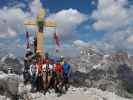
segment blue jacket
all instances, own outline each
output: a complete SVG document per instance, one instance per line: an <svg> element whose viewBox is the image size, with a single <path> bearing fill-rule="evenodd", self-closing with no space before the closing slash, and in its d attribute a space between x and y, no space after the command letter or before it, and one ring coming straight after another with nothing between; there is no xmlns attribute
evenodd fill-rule
<svg viewBox="0 0 133 100"><path fill-rule="evenodd" d="M63 73L68 74L70 70L70 65L66 63L64 64L63 65Z"/></svg>

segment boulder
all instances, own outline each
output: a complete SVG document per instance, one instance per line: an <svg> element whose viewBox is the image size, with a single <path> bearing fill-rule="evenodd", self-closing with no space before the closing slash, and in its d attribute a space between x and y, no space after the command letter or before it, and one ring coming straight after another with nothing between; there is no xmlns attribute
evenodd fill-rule
<svg viewBox="0 0 133 100"><path fill-rule="evenodd" d="M0 94L3 95L4 95L11 98L13 100L17 100L18 91L19 81L19 77L17 75L13 74L6 74L2 73L1 75L0 73Z"/></svg>

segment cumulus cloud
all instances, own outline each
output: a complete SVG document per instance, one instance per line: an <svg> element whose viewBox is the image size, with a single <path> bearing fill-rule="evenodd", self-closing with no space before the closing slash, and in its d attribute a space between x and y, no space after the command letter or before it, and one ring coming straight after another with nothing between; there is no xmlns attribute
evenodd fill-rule
<svg viewBox="0 0 133 100"><path fill-rule="evenodd" d="M28 19L26 18L31 18L30 15L30 13L28 12L23 11L20 6L15 6L11 7L5 7L0 9L0 37L1 43L0 48L2 48L1 51L3 54L11 52L14 53L18 52L19 55L21 50L22 51L24 52L24 47L22 46L23 44L21 40L21 42L16 39L20 38L18 37L20 34L24 34L25 33L25 29L26 29L24 25L25 18Z"/></svg>
<svg viewBox="0 0 133 100"><path fill-rule="evenodd" d="M73 34L77 33L75 32L77 27L88 19L88 16L80 12L76 9L75 9L69 8L71 9L64 9L55 13L51 13L47 16L46 20L56 21L55 22L57 23L57 27L55 28L53 28L45 27L44 32L46 37L53 36L53 33L57 32L59 35L68 36L70 38ZM34 17L32 17L35 21L35 19L38 14L38 10L42 8L43 8L41 4L41 2L37 1L33 1L30 6L32 16ZM36 29L33 31L37 31Z"/></svg>
<svg viewBox="0 0 133 100"><path fill-rule="evenodd" d="M128 5L128 1L126 0L99 0L99 2L97 10L94 11L92 15L92 19L93 17L96 21L93 25L94 29L99 30L114 30L120 28L125 27L131 24L133 20L133 15L132 8L128 7L125 7Z"/></svg>
<svg viewBox="0 0 133 100"><path fill-rule="evenodd" d="M4 9L0 9L0 16L1 14L0 19L0 37L3 38L8 38L17 36L18 34L24 32L24 27L23 23L26 16L27 18L28 14L23 12L20 8L2 8Z"/></svg>
<svg viewBox="0 0 133 100"><path fill-rule="evenodd" d="M30 5L30 12L23 11L21 8L25 7L25 5L16 5L13 7L9 8L7 7L0 9L0 38L7 38L5 41L9 39L10 40L9 38L13 38L14 40L15 41L9 42L8 41L9 46L5 45L6 43L3 42L1 46L4 50L5 51L5 47L7 49L6 51L9 52L9 51L12 52L19 53L20 56L20 51L23 52L24 52L24 47L22 43L23 42L19 40L15 40L18 37L16 36L20 33L24 33L25 30L28 30L31 34L32 32L31 36L30 41L33 42L33 35L37 30L37 28L36 28L33 30L32 31L33 28L26 27L22 24L27 20L25 19L30 19L35 21L36 19L37 14L38 16L38 10L43 7L42 6L40 2L35 2L38 0L34 0ZM72 35L71 34L75 32L77 27L88 19L88 16L82 13L75 9L66 9L62 10L57 12L58 13L51 14L45 19L50 20L56 21L57 25L58 23L57 29L57 33L60 33L60 35L68 36L72 37ZM65 52L70 51L74 51L71 45L69 44L63 44L62 49L61 47L62 52L65 51ZM55 28L45 28L44 32L47 33L44 35L49 36L53 36L54 31L55 33ZM68 45L70 46L65 46L63 45ZM54 48L53 46L52 49Z"/></svg>
<svg viewBox="0 0 133 100"><path fill-rule="evenodd" d="M36 2L38 1L37 0L33 1L30 5L31 12L26 11L28 12L22 10L21 8L25 7L26 5L22 3L15 5L12 7L8 7L4 6L6 7L0 9L0 38L11 38L18 37L16 36L22 33L25 33L25 30L27 30L32 33L36 32L37 30L37 29L38 28L34 27L35 29L33 30L34 29L27 26L24 26L24 24L27 20L28 19L32 20L33 18L35 22L35 18L37 18L34 16L37 16L37 13L40 8L42 8L41 4L40 2Z"/></svg>
<svg viewBox="0 0 133 100"><path fill-rule="evenodd" d="M76 40L72 43L76 46L83 46L83 47L88 45L88 43L81 40Z"/></svg>
<svg viewBox="0 0 133 100"><path fill-rule="evenodd" d="M84 14L75 9L70 9L72 8L68 9L62 10L54 14L52 14L49 16L48 16L47 20L54 20L57 24L57 29L60 34L69 35L73 33L74 33L75 29L82 23L86 21L88 18L87 19L87 15Z"/></svg>
<svg viewBox="0 0 133 100"><path fill-rule="evenodd" d="M128 42L132 44L133 44L133 35L127 39Z"/></svg>
<svg viewBox="0 0 133 100"><path fill-rule="evenodd" d="M132 27L128 27L128 28L122 30L114 31L116 32L107 33L104 37L103 41L107 43L109 44L107 45L114 46L114 49L119 50L124 50L131 51L129 50L133 49L133 45L132 47L133 43L132 41L133 37L132 39L133 34L132 36L133 28Z"/></svg>
<svg viewBox="0 0 133 100"><path fill-rule="evenodd" d="M11 38L18 37L16 36L20 33L24 33L25 30L28 30L31 34L30 42L31 41L33 41L33 37L32 35L37 31L37 27L34 27L35 29L27 27L24 26L23 23L28 20L26 20L27 18L35 21L36 19L37 14L38 16L38 10L43 7L42 6L40 2L35 2L38 0L34 0L30 5L30 8L31 12L25 12L19 7L25 5L19 5L12 7L9 8L7 7L0 9L0 38ZM65 9L56 13L50 14L49 15L46 19L56 21L57 25L58 24L57 28L45 28L45 30L44 31L46 36L53 36L53 32L54 33L56 29L58 33L61 35L69 36L69 37L73 36L71 34L75 32L77 27L88 19L86 15L82 13L75 9ZM17 42L12 42L12 45L10 45L11 48L16 46L20 48L22 46ZM62 50L64 48L63 46ZM10 51L12 51L11 49Z"/></svg>
<svg viewBox="0 0 133 100"><path fill-rule="evenodd" d="M92 14L92 18L94 18L96 20L93 25L93 28L97 31L105 31L106 33L104 37L103 38L102 42L104 42L114 49L117 50L129 50L129 51L133 48L132 45L133 42L132 41L133 37L132 39L133 25L132 27L133 19L133 11L132 13L133 7L130 7L129 3L128 5L128 0L99 0L98 7Z"/></svg>
<svg viewBox="0 0 133 100"><path fill-rule="evenodd" d="M43 9L42 5L40 1L41 0L34 0L30 5L30 7L31 13L34 18L36 18L37 14L38 16L38 11L41 9Z"/></svg>

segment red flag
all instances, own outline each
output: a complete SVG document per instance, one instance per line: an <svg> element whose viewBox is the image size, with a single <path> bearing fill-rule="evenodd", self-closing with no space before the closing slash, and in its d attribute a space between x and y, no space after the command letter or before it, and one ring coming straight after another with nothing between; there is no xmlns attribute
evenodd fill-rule
<svg viewBox="0 0 133 100"><path fill-rule="evenodd" d="M27 49L30 48L29 38L29 34L30 33L26 32L26 47Z"/></svg>
<svg viewBox="0 0 133 100"><path fill-rule="evenodd" d="M57 36L56 32L54 35L54 40L57 46L60 47L60 41L59 36Z"/></svg>

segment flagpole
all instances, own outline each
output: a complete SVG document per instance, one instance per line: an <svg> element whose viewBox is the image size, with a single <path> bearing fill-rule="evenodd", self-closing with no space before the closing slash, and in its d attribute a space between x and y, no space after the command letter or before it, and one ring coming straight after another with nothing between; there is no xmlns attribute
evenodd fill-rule
<svg viewBox="0 0 133 100"><path fill-rule="evenodd" d="M26 26L25 31L25 44L26 42L25 48L25 52L29 51L30 50L30 46L29 37L30 37L28 28ZM29 45L29 48L26 46ZM28 38L27 36L28 34ZM27 34L27 32L28 32L28 33Z"/></svg>
<svg viewBox="0 0 133 100"><path fill-rule="evenodd" d="M25 52L27 52L27 43L26 32L28 32L28 30L26 26L25 28L25 32L24 30L25 38Z"/></svg>
<svg viewBox="0 0 133 100"><path fill-rule="evenodd" d="M56 53L59 57L61 54L60 54L60 47L59 44L56 44ZM59 39L59 34L57 34L58 33L57 27L55 27L55 34L56 34L56 39L58 37L58 39ZM58 42L60 42L60 40L58 40ZM56 40L57 41L57 40Z"/></svg>

